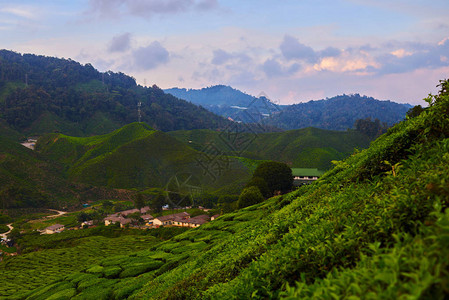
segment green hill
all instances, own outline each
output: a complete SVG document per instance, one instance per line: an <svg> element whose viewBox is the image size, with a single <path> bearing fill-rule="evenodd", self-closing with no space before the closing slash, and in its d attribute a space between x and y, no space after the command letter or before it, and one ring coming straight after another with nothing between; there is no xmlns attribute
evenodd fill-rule
<svg viewBox="0 0 449 300"><path fill-rule="evenodd" d="M28 294L29 299L41 299L67 297L106 299L256 299L279 298L298 299L337 298L396 299L400 298L443 299L449 297L449 189L449 96L447 92L429 101L430 107L417 117L400 123L372 143L370 147L340 163L314 184L285 195L272 198L264 202L223 216L198 228L189 230L166 241L138 252L109 257L79 271L70 272L70 267L60 271L60 278L51 282L41 282L42 286ZM51 260L42 258L38 265L43 272L51 267ZM24 278L16 277L8 279L8 285L23 286ZM14 270L23 258L12 258L7 261L9 269ZM6 292L4 287L1 294L6 298L25 297L26 289L20 295Z"/></svg>
<svg viewBox="0 0 449 300"><path fill-rule="evenodd" d="M144 123L131 123L109 134L84 138L67 136L62 134L50 134L43 137L37 143L36 150L47 157L65 164L68 178L77 182L81 182L99 186L105 186L117 188L132 188L165 187L172 177L182 174L192 174L197 180L199 185L209 189L216 189L239 182L242 186L251 175L250 170L240 159L229 157L217 157L227 161L227 166L222 169L216 177L211 176L210 171L217 166L211 164L207 170L198 162L208 154L194 150L185 144L162 132L154 130Z"/></svg>
<svg viewBox="0 0 449 300"><path fill-rule="evenodd" d="M245 141L240 148L231 143L225 133L209 130L174 131L167 133L172 136L198 150L201 150L206 144L211 143L219 147L222 151L231 155L237 155L254 159L261 159L274 160L284 162L294 167L328 169L332 166L331 161L343 159L353 153L355 148L365 148L369 146L370 138L365 135L353 130L345 131L335 131L313 128L307 128L303 129L293 130L283 132L254 134L248 133L237 133L240 140Z"/></svg>
<svg viewBox="0 0 449 300"><path fill-rule="evenodd" d="M28 208L32 207L37 208L68 208L80 206L85 201L93 199L118 198L129 199L129 193L118 192L112 189L99 188L77 183L73 183L65 179L63 167L59 164L45 158L39 154L21 145L16 141L7 138L0 135L0 208L4 209L21 208Z"/></svg>

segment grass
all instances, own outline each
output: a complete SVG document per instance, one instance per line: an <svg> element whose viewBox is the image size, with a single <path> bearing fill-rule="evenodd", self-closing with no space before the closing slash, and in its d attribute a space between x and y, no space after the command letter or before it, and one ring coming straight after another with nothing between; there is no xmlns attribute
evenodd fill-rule
<svg viewBox="0 0 449 300"><path fill-rule="evenodd" d="M243 140L248 142L240 149L236 152L226 142L226 135L219 132L208 130L177 131L169 132L170 135L194 148L200 151L209 143L214 145L229 155L238 155L249 159L282 161L293 167L312 168L316 168L326 170L332 166L331 160L340 160L348 156L354 152L354 148L365 148L369 146L370 140L368 137L356 131L350 130L344 132L319 129L315 128L304 128L306 129L291 130L283 132L271 133L261 133L256 135L249 133L239 133L238 136Z"/></svg>

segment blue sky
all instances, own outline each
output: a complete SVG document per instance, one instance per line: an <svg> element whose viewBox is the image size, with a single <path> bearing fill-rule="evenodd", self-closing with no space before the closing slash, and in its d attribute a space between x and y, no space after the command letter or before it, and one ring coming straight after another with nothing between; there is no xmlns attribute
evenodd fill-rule
<svg viewBox="0 0 449 300"><path fill-rule="evenodd" d="M359 93L380 99L417 104L429 93L436 93L438 80L449 76L449 0L315 0L241 1L227 0L88 0L0 1L0 48L20 52L68 58L91 64L101 71L121 71L136 78L139 84L156 85L162 88L178 87L199 88L219 84L230 85L255 96L264 91L274 101L285 104L301 102L344 94Z"/></svg>

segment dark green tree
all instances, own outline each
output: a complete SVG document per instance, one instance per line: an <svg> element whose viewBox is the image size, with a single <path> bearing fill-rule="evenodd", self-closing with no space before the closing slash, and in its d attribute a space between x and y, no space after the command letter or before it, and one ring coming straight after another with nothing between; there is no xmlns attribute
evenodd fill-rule
<svg viewBox="0 0 449 300"><path fill-rule="evenodd" d="M424 109L421 105L417 105L413 107L407 112L408 119L409 118L413 118L419 116L424 110Z"/></svg>
<svg viewBox="0 0 449 300"><path fill-rule="evenodd" d="M258 188L254 186L250 186L252 187L245 188L242 192L239 198L238 203L238 208L242 208L257 204L264 201L264 198L262 194Z"/></svg>
<svg viewBox="0 0 449 300"><path fill-rule="evenodd" d="M256 186L261 191L262 195L266 198L270 197L271 193L267 183L263 178L259 177L254 177L245 185L245 189L246 188L253 186Z"/></svg>
<svg viewBox="0 0 449 300"><path fill-rule="evenodd" d="M263 179L267 183L270 194L270 196L274 194L279 191L284 193L292 189L293 181L293 177L291 168L287 164L279 162L264 162L259 164L254 173L252 178L259 177Z"/></svg>
<svg viewBox="0 0 449 300"><path fill-rule="evenodd" d="M165 203L165 197L163 194L159 194L157 195L151 199L150 204L150 208L151 208L153 212L157 213L162 211L162 208Z"/></svg>
<svg viewBox="0 0 449 300"><path fill-rule="evenodd" d="M145 200L144 196L140 193L136 195L134 199L134 204L136 208L140 210L142 208L145 206Z"/></svg>

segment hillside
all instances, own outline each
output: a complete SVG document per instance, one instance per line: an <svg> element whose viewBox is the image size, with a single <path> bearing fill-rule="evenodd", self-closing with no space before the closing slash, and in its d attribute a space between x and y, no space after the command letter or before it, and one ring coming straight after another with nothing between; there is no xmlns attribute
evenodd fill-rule
<svg viewBox="0 0 449 300"><path fill-rule="evenodd" d="M256 135L249 133L240 133L239 139L248 142L243 144L241 148L233 149L225 141L224 134L219 132L208 130L176 131L167 133L197 150L201 150L204 145L208 143L212 143L230 155L240 156L255 159L262 159L279 161L284 162L293 167L328 169L332 166L331 160L340 160L348 156L353 153L355 148L367 148L370 142L370 138L359 132L353 130L347 131L334 131L315 128L306 128L304 129L292 130L276 133L261 133Z"/></svg>
<svg viewBox="0 0 449 300"><path fill-rule="evenodd" d="M314 127L333 130L345 130L349 128L353 128L355 121L359 119L371 118L372 120L377 119L390 126L401 121L405 118L406 113L412 106L405 104L401 104L389 101L380 101L371 97L356 95L344 95L338 96L324 100L312 101L291 105L282 110L281 114L273 116L270 120L270 124L283 129L293 129L309 127Z"/></svg>
<svg viewBox="0 0 449 300"><path fill-rule="evenodd" d="M290 299L343 298L395 299L404 298L444 299L448 297L449 263L449 192L447 188L449 177L449 95L446 93L429 100L430 107L417 117L400 123L372 143L370 147L340 163L314 184L285 195L272 198L262 203L222 216L215 221L187 231L171 239L138 252L109 257L73 273L60 269L61 278L50 283L42 282L42 286L28 294L25 288L20 293L8 293L8 289L2 289L2 295L8 299L21 298L27 295L32 299L45 299L49 297L71 297L88 298L93 295L98 299L221 299L276 298L285 297ZM9 278L9 290L13 290L23 282L23 278ZM8 267L14 270L25 257L8 259ZM39 260L42 271L50 267L52 262L44 256Z"/></svg>
<svg viewBox="0 0 449 300"><path fill-rule="evenodd" d="M84 202L93 198L98 199L116 198L129 199L129 193L118 192L112 189L98 188L87 185L73 183L64 178L62 165L46 159L37 153L21 145L17 142L9 139L0 135L0 180L1 184L0 189L0 207L3 209L26 208L42 208L46 207L55 208L66 208L79 207Z"/></svg>
<svg viewBox="0 0 449 300"><path fill-rule="evenodd" d="M138 103L142 102L141 111L142 121L146 122L154 128L165 131L182 129L219 128L227 126L229 122L223 118L195 105L166 94L156 86L148 88L136 85L135 79L124 74L110 72L100 73L89 64L83 65L70 59L64 59L27 54L22 55L11 51L0 50L0 124L5 123L12 129L26 135L40 135L51 132L61 132L68 135L83 136L108 133L125 125L138 120L137 107Z"/></svg>
<svg viewBox="0 0 449 300"><path fill-rule="evenodd" d="M37 141L36 150L47 158L60 162L65 165L68 178L75 181L94 185L118 188L132 188L165 187L171 178L179 174L193 174L205 188L217 188L237 182L245 182L250 175L249 169L237 159L228 157L228 167L220 171L220 176L212 177L209 169L204 169L199 163L206 154L195 150L185 144L178 141L165 133L155 130L143 123L131 123L109 134L84 138L72 137L61 134L48 134ZM211 170L216 166L210 166Z"/></svg>

